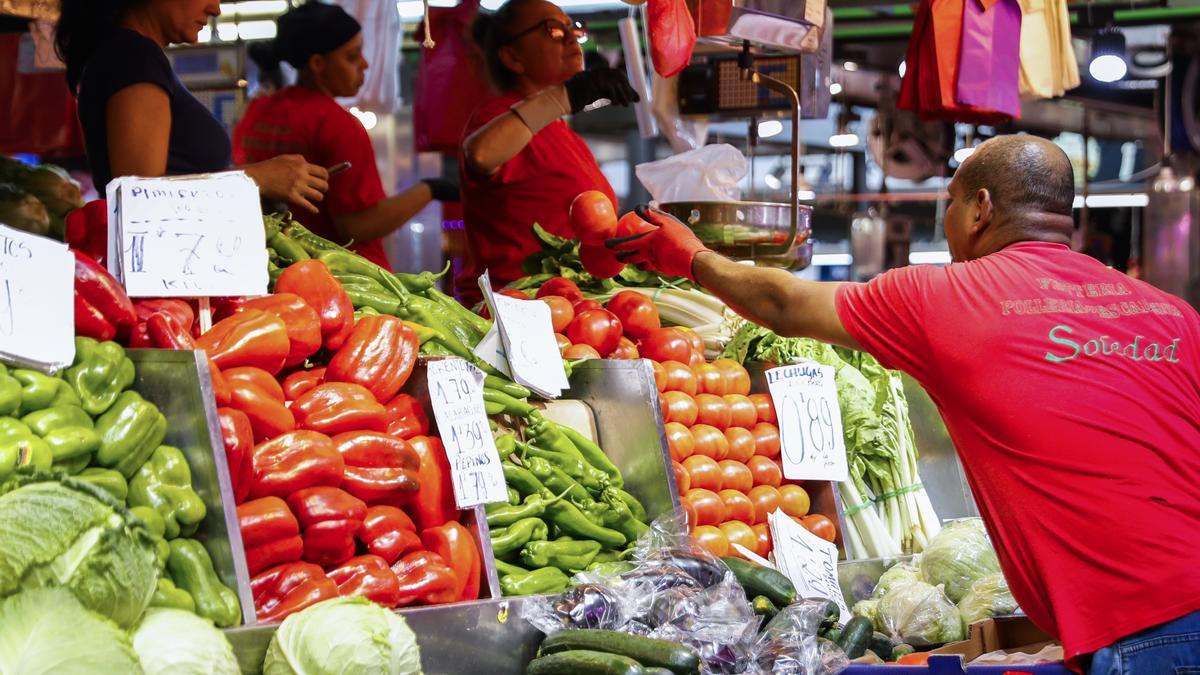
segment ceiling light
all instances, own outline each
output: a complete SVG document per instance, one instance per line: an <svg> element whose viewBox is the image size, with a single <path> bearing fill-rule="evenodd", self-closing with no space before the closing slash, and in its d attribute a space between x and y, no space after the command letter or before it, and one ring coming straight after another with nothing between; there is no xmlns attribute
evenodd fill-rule
<svg viewBox="0 0 1200 675"><path fill-rule="evenodd" d="M858 64L853 61L847 61L843 63L843 70L850 72L854 72L858 70Z"/></svg>
<svg viewBox="0 0 1200 675"><path fill-rule="evenodd" d="M948 264L952 261L949 251L912 251L909 255L909 263L913 265L924 264Z"/></svg>
<svg viewBox="0 0 1200 675"><path fill-rule="evenodd" d="M953 156L954 160L960 164L975 152L976 148L974 147L964 147L956 150Z"/></svg>
<svg viewBox="0 0 1200 675"><path fill-rule="evenodd" d="M247 21L236 24L238 38L244 40L267 39L276 37L277 27L275 20L259 20L257 21Z"/></svg>
<svg viewBox="0 0 1200 675"><path fill-rule="evenodd" d="M764 178L764 182L767 187L774 190L779 190L782 186L781 178L773 174L767 174Z"/></svg>
<svg viewBox="0 0 1200 675"><path fill-rule="evenodd" d="M829 91L831 95L835 96L839 94L843 91L842 85L836 82L834 82L829 85Z"/></svg>
<svg viewBox="0 0 1200 675"><path fill-rule="evenodd" d="M1126 59L1126 45L1125 36L1117 29L1113 27L1107 27L1099 31L1092 40L1092 58L1088 68L1090 75L1098 81L1108 83L1114 82L1124 78L1128 70Z"/></svg>
<svg viewBox="0 0 1200 675"><path fill-rule="evenodd" d="M829 141L830 147L839 148L853 147L859 144L859 137L854 133L839 133L830 136Z"/></svg>
<svg viewBox="0 0 1200 675"><path fill-rule="evenodd" d="M781 134L784 128L782 122L775 120L767 120L759 123L757 129L758 136L761 138L769 138Z"/></svg>
<svg viewBox="0 0 1200 675"><path fill-rule="evenodd" d="M903 78L906 73L906 61L902 60L898 68L899 77Z"/></svg>

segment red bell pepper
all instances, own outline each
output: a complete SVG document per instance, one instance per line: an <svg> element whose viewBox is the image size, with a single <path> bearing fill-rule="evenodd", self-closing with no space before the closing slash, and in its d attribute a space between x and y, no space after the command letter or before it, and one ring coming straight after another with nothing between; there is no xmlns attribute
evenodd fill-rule
<svg viewBox="0 0 1200 675"><path fill-rule="evenodd" d="M286 326L290 345L289 352L284 365L289 367L301 364L310 356L320 349L322 342L319 319L315 310L299 296L293 293L279 292L271 295L247 300L238 308L239 312L253 309L262 310L283 320Z"/></svg>
<svg viewBox="0 0 1200 675"><path fill-rule="evenodd" d="M192 332L195 321L195 314L189 303L178 299L167 298L163 299L141 299L134 302L134 306L137 322L133 329L128 346L135 347L178 349L196 349ZM166 315L155 320L155 325L152 332L150 318L156 315Z"/></svg>
<svg viewBox="0 0 1200 675"><path fill-rule="evenodd" d="M190 304L184 300L173 298L147 298L134 301L134 306L136 318L139 323L144 323L153 315L159 313L165 313L173 317L183 327L190 330L195 322L195 313Z"/></svg>
<svg viewBox="0 0 1200 675"><path fill-rule="evenodd" d="M423 407L417 399L411 395L402 393L395 396L386 406L389 418L388 433L407 440L415 436L423 436L428 434L430 426L428 417Z"/></svg>
<svg viewBox="0 0 1200 675"><path fill-rule="evenodd" d="M332 438L335 449L341 454L346 466L345 473L341 487L353 495L369 503L388 498L390 503L396 498L415 494L419 487L417 472L420 461L415 451L403 439L380 432L364 431L352 431L339 434Z"/></svg>
<svg viewBox="0 0 1200 675"><path fill-rule="evenodd" d="M222 373L226 380L233 386L243 383L256 387L276 401L283 403L285 399L284 393L280 385L273 375L260 368L252 367L237 367L224 369Z"/></svg>
<svg viewBox="0 0 1200 675"><path fill-rule="evenodd" d="M368 507L363 501L336 487L321 486L302 489L292 493L286 500L303 528L304 551L302 556L305 560L327 567L341 564L355 555L355 535L361 526Z"/></svg>
<svg viewBox="0 0 1200 675"><path fill-rule="evenodd" d="M337 584L339 596L361 596L387 608L395 607L400 601L400 582L385 560L375 555L362 555L350 559L338 567L327 572L327 576Z"/></svg>
<svg viewBox="0 0 1200 675"><path fill-rule="evenodd" d="M451 468L443 446L437 437L418 436L409 440L409 444L416 452L420 460L418 475L420 488L410 509L419 530L440 526L450 521L457 521L459 514L454 497Z"/></svg>
<svg viewBox="0 0 1200 675"><path fill-rule="evenodd" d="M146 322L149 340L154 347L165 349L191 350L196 348L196 344L189 328L185 328L172 316L162 312L152 315Z"/></svg>
<svg viewBox="0 0 1200 675"><path fill-rule="evenodd" d="M359 320L341 348L336 351L327 366L326 380L333 382L350 382L362 385L369 389L378 402L390 401L408 379L415 365L420 345L416 333L397 317L386 315L367 315Z"/></svg>
<svg viewBox="0 0 1200 675"><path fill-rule="evenodd" d="M353 306L347 292L324 263L318 260L306 260L294 264L283 270L275 285L275 293L292 293L298 295L318 313L323 344L326 349L337 351L342 345L354 327Z"/></svg>
<svg viewBox="0 0 1200 675"><path fill-rule="evenodd" d="M421 534L421 540L426 550L436 553L453 568L457 581L456 588L457 592L456 600L473 600L478 598L480 587L481 560L476 541L468 529L456 522L449 522L442 526L426 529Z"/></svg>
<svg viewBox="0 0 1200 675"><path fill-rule="evenodd" d="M292 562L300 560L303 550L298 521L284 501L277 497L266 497L241 504L237 508L238 520L250 575L255 575L264 570L282 563Z"/></svg>
<svg viewBox="0 0 1200 675"><path fill-rule="evenodd" d="M338 382L326 382L313 388L299 397L290 406L299 427L331 435L355 430L387 431L387 411L365 387L357 384Z"/></svg>
<svg viewBox="0 0 1200 675"><path fill-rule="evenodd" d="M254 447L252 427L247 416L239 410L221 406L217 411L231 483L236 503L241 504L247 497L253 476L251 456Z"/></svg>
<svg viewBox="0 0 1200 675"><path fill-rule="evenodd" d="M107 252L107 202L102 198L87 203L82 207L74 210L67 214L64 224L65 232L64 240L71 248L83 253L103 266Z"/></svg>
<svg viewBox="0 0 1200 675"><path fill-rule="evenodd" d="M196 340L198 348L206 350L210 358L222 369L240 366L252 366L261 368L273 374L279 372L290 350L287 328L283 320L260 310L246 310L217 322L211 329Z"/></svg>
<svg viewBox="0 0 1200 675"><path fill-rule="evenodd" d="M117 280L94 260L80 251L73 251L75 258L75 268L74 303L76 335L91 337L100 341L112 340L127 341L136 321L135 311L131 301Z"/></svg>
<svg viewBox="0 0 1200 675"><path fill-rule="evenodd" d="M296 429L295 419L292 413L284 404L282 400L275 397L274 392L265 391L260 387L245 381L230 381L226 378L229 383L231 394L231 406L244 412L250 420L256 443L268 440Z"/></svg>
<svg viewBox="0 0 1200 675"><path fill-rule="evenodd" d="M335 486L341 483L344 470L344 462L328 437L316 432L300 430L287 433L255 446L251 454L253 477L248 497L254 499L269 496L286 497L301 489L317 486Z"/></svg>
<svg viewBox="0 0 1200 675"><path fill-rule="evenodd" d="M261 623L276 623L293 613L325 600L337 597L337 584L327 577L321 567L314 564L302 562L291 562L274 567L252 578L250 583L256 609L257 620Z"/></svg>
<svg viewBox="0 0 1200 675"><path fill-rule="evenodd" d="M399 580L401 597L398 606L404 606L416 603L437 604L457 601L455 590L457 579L453 570L438 554L427 551L417 551L406 555L391 567Z"/></svg>
<svg viewBox="0 0 1200 675"><path fill-rule="evenodd" d="M232 399L232 393L230 385L219 368L209 358L208 362L210 377L212 381L213 392L214 398L218 406L230 406Z"/></svg>
<svg viewBox="0 0 1200 675"><path fill-rule="evenodd" d="M357 534L358 540L365 546L369 553L380 557L390 565L395 563L403 555L411 551L421 549L422 545L411 519L401 510L392 506L376 505L368 508L365 518Z"/></svg>
<svg viewBox="0 0 1200 675"><path fill-rule="evenodd" d="M282 385L285 400L290 402L295 400L324 381L325 367L319 367L308 370L294 372L285 378Z"/></svg>

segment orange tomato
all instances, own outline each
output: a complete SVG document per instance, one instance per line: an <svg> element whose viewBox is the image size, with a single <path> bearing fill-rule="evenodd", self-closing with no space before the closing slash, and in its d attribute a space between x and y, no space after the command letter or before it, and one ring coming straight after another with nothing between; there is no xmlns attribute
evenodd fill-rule
<svg viewBox="0 0 1200 675"><path fill-rule="evenodd" d="M805 515L799 522L814 535L831 542L835 541L836 537L836 528L833 522L826 516L819 514Z"/></svg>
<svg viewBox="0 0 1200 675"><path fill-rule="evenodd" d="M718 494L725 507L725 515L727 520L734 520L752 524L755 520L755 509L754 504L748 496L740 491L732 489L722 489Z"/></svg>
<svg viewBox="0 0 1200 675"><path fill-rule="evenodd" d="M722 431L710 425L702 424L694 424L690 430L695 443L695 454L710 457L717 461L727 458L729 450L727 439Z"/></svg>
<svg viewBox="0 0 1200 675"><path fill-rule="evenodd" d="M574 344L564 350L562 356L566 359L600 359L602 355L593 347L586 344Z"/></svg>
<svg viewBox="0 0 1200 675"><path fill-rule="evenodd" d="M722 475L722 489L729 489L747 492L753 487L753 476L749 468L741 462L727 459L719 462Z"/></svg>
<svg viewBox="0 0 1200 675"><path fill-rule="evenodd" d="M566 298L559 296L546 296L539 299L550 307L553 328L555 333L563 333L574 318L575 312L571 302Z"/></svg>
<svg viewBox="0 0 1200 675"><path fill-rule="evenodd" d="M765 558L769 555L772 549L772 543L769 528L766 522L752 525L757 537L757 546L756 553L760 556Z"/></svg>
<svg viewBox="0 0 1200 675"><path fill-rule="evenodd" d="M744 557L732 544L737 544L754 553L758 546L758 539L757 535L751 526L744 522L733 520L722 523L719 528L726 537L729 543L729 555Z"/></svg>
<svg viewBox="0 0 1200 675"><path fill-rule="evenodd" d="M685 494L681 494L680 499L681 509L685 515L689 530L690 531L695 529L698 516L696 509L687 498Z"/></svg>
<svg viewBox="0 0 1200 675"><path fill-rule="evenodd" d="M678 361L670 360L661 363L666 375L666 390L682 392L694 397L697 392L697 383L696 376L687 365Z"/></svg>
<svg viewBox="0 0 1200 675"><path fill-rule="evenodd" d="M672 460L672 468L676 484L678 494L683 495L690 489L690 476L684 467L677 461Z"/></svg>
<svg viewBox="0 0 1200 675"><path fill-rule="evenodd" d="M811 506L810 501L810 497L803 487L793 484L782 485L778 488L781 499L781 507L786 514L793 517L802 517L807 515Z"/></svg>
<svg viewBox="0 0 1200 675"><path fill-rule="evenodd" d="M680 462L694 454L695 444L692 434L688 428L678 422L667 422L664 427L666 434L671 457L675 462Z"/></svg>
<svg viewBox="0 0 1200 675"><path fill-rule="evenodd" d="M781 497L777 489L771 486L765 485L759 485L751 489L748 495L755 507L755 523L765 523L767 519L767 515L775 511L780 507L781 501Z"/></svg>
<svg viewBox="0 0 1200 675"><path fill-rule="evenodd" d="M773 424L777 424L777 418L772 399L769 394L752 394L748 396L754 404L757 412L758 422L765 422Z"/></svg>
<svg viewBox="0 0 1200 675"><path fill-rule="evenodd" d="M703 352L692 351L690 355L688 362L690 368L694 369L705 364L705 358Z"/></svg>
<svg viewBox="0 0 1200 675"><path fill-rule="evenodd" d="M697 366L693 368L698 381L698 392L705 393L721 396L727 393L727 387L724 373L714 365L705 363Z"/></svg>
<svg viewBox="0 0 1200 675"><path fill-rule="evenodd" d="M738 427L731 427L725 430L725 434L729 448L728 452L727 459L745 462L751 458L755 452L755 443L753 435L749 430Z"/></svg>
<svg viewBox="0 0 1200 675"><path fill-rule="evenodd" d="M564 353L572 344L568 338L560 333L555 333L555 338L560 351L560 355ZM559 297L557 296L546 296L549 297Z"/></svg>
<svg viewBox="0 0 1200 675"><path fill-rule="evenodd" d="M718 359L713 362L714 366L724 374L727 391L730 394L749 395L751 386L750 377L743 365L731 359Z"/></svg>
<svg viewBox="0 0 1200 675"><path fill-rule="evenodd" d="M689 481L692 491L698 488L719 491L722 487L722 477L721 468L717 461L707 456L697 454L684 459L681 463L689 474Z"/></svg>
<svg viewBox="0 0 1200 675"><path fill-rule="evenodd" d="M741 394L725 394L724 399L729 407L731 417L730 426L748 429L753 427L757 422L757 411L749 397Z"/></svg>
<svg viewBox="0 0 1200 675"><path fill-rule="evenodd" d="M677 391L666 391L662 395L666 405L666 422L677 422L685 426L690 427L696 423L698 408L693 398L685 393Z"/></svg>
<svg viewBox="0 0 1200 675"><path fill-rule="evenodd" d="M728 404L723 397L712 394L703 393L696 395L695 399L698 409L697 421L702 424L706 424L723 431L730 425L731 414Z"/></svg>
<svg viewBox="0 0 1200 675"><path fill-rule="evenodd" d="M679 330L689 339L693 354L698 354L702 360L705 350L704 339L694 329L687 327L678 327Z"/></svg>
<svg viewBox="0 0 1200 675"><path fill-rule="evenodd" d="M692 537L697 544L704 548L717 557L726 556L729 550L729 543L725 534L719 528L709 525L697 527L692 533Z"/></svg>
<svg viewBox="0 0 1200 675"><path fill-rule="evenodd" d="M780 452L780 436L778 428L773 423L759 422L750 430L755 440L755 454L767 458L774 458L778 456Z"/></svg>
<svg viewBox="0 0 1200 675"><path fill-rule="evenodd" d="M776 463L766 457L757 454L747 461L747 465L753 476L754 485L769 485L777 488L781 483L783 478L781 469Z"/></svg>
<svg viewBox="0 0 1200 675"><path fill-rule="evenodd" d="M656 387L659 393L666 391L667 379L667 375L663 366L658 362L647 359L651 364ZM567 340L569 345L569 341L565 336L561 336L563 340Z"/></svg>
<svg viewBox="0 0 1200 675"><path fill-rule="evenodd" d="M635 344L623 335L618 341L618 345L608 356L608 358L615 359L622 359L631 360L640 358Z"/></svg>
<svg viewBox="0 0 1200 675"><path fill-rule="evenodd" d="M598 245L603 245L606 239L615 236L618 220L613 203L605 193L595 190L590 190L581 193L574 198L570 206L568 215L570 224L575 234L582 242Z"/></svg>
<svg viewBox="0 0 1200 675"><path fill-rule="evenodd" d="M685 495L697 512L697 525L716 525L726 520L726 510L724 503L716 492L706 489L693 487Z"/></svg>

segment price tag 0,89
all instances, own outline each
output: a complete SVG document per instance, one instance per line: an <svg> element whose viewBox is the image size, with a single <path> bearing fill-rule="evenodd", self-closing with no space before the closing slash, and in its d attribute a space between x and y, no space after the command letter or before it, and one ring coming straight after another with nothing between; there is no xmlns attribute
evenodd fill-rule
<svg viewBox="0 0 1200 675"><path fill-rule="evenodd" d="M427 365L428 388L434 413L451 468L456 503L460 510L480 504L506 501L508 497L501 461L490 430L482 396L483 372L467 361L457 358L431 360Z"/></svg>
<svg viewBox="0 0 1200 675"><path fill-rule="evenodd" d="M780 430L781 456L784 476L790 479L845 481L848 476L846 451L833 367L812 363L779 366L766 372L769 389L775 406Z"/></svg>

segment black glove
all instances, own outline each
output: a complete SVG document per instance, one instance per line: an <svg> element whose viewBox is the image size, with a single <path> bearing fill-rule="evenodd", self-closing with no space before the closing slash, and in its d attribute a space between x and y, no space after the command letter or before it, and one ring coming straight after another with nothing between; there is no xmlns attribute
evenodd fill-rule
<svg viewBox="0 0 1200 675"><path fill-rule="evenodd" d="M640 102L640 97L630 84L624 72L612 68L602 67L580 72L569 79L564 85L572 113L579 113L585 107L601 99L608 99L614 104L627 106L631 103Z"/></svg>
<svg viewBox="0 0 1200 675"><path fill-rule="evenodd" d="M442 202L456 202L460 201L460 192L457 180L441 178L424 178L420 181L428 185L432 194L433 199Z"/></svg>

